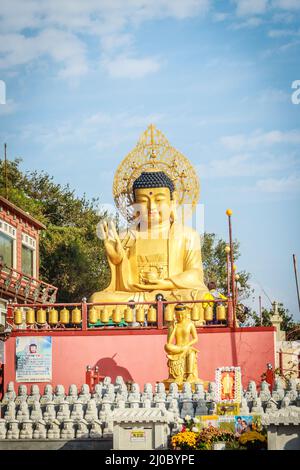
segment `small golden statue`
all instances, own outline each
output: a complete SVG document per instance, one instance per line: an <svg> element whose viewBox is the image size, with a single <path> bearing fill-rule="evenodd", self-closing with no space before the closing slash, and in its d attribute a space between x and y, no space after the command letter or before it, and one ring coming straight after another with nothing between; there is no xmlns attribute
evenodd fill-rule
<svg viewBox="0 0 300 470"><path fill-rule="evenodd" d="M100 230L104 243L111 272L111 283L105 290L93 294L90 302L104 302L155 301L157 295L162 294L167 301L186 301L203 299L208 290L204 284L200 240L198 233L177 220L177 207L194 209L199 197L199 181L194 169L187 159L179 152L171 146L163 134L151 124L139 141L136 147L130 152L117 169L113 186L114 199L119 210L131 225L125 233L118 234L113 222L101 224Z"/></svg>
<svg viewBox="0 0 300 470"><path fill-rule="evenodd" d="M189 317L189 313L187 307L182 304L177 304L175 308L175 318L172 331L165 346L165 350L167 353L169 373L169 378L163 382L167 385L174 381L180 386L182 386L183 382L189 382L193 384L202 382L198 377L197 355L198 351L193 345L198 342L197 332L194 324Z"/></svg>

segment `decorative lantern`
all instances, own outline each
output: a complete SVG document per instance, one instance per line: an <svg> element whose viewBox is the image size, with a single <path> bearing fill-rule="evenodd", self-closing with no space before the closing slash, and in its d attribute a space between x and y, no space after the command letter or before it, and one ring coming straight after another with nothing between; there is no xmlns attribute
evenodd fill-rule
<svg viewBox="0 0 300 470"><path fill-rule="evenodd" d="M157 321L157 313L156 309L152 306L151 306L148 311L147 320L148 322L153 323Z"/></svg>
<svg viewBox="0 0 300 470"><path fill-rule="evenodd" d="M26 311L26 323L30 325L36 324L35 323L35 313L34 309L30 308Z"/></svg>
<svg viewBox="0 0 300 470"><path fill-rule="evenodd" d="M60 323L65 324L71 323L70 322L70 314L67 308L65 306L60 312Z"/></svg>
<svg viewBox="0 0 300 470"><path fill-rule="evenodd" d="M109 313L109 309L108 311L107 307L104 307L101 313L101 322L104 323L108 323L109 321L110 314Z"/></svg>
<svg viewBox="0 0 300 470"><path fill-rule="evenodd" d="M145 317L145 312L143 307L139 307L137 310L136 315L136 321L140 323L144 323Z"/></svg>
<svg viewBox="0 0 300 470"><path fill-rule="evenodd" d="M218 321L222 321L226 320L226 309L224 305L218 305L216 311L216 317Z"/></svg>
<svg viewBox="0 0 300 470"><path fill-rule="evenodd" d="M58 312L55 308L51 308L48 315L48 322L50 325L54 325L58 323Z"/></svg>
<svg viewBox="0 0 300 470"><path fill-rule="evenodd" d="M164 312L164 319L166 322L170 322L174 320L174 312L171 305L167 305Z"/></svg>
<svg viewBox="0 0 300 470"><path fill-rule="evenodd" d="M45 310L41 308L37 310L37 323L42 325L46 323L46 310Z"/></svg>
<svg viewBox="0 0 300 470"><path fill-rule="evenodd" d="M213 308L209 305L208 304L205 308L204 313L204 317L205 321L212 321L213 319Z"/></svg>
<svg viewBox="0 0 300 470"><path fill-rule="evenodd" d="M91 307L89 310L89 322L90 324L94 324L97 323L98 319L98 313L96 308L95 307Z"/></svg>
<svg viewBox="0 0 300 470"><path fill-rule="evenodd" d="M19 308L18 308L14 310L14 321L15 325L21 325L23 323L23 319L22 316L23 318L22 310Z"/></svg>
<svg viewBox="0 0 300 470"><path fill-rule="evenodd" d="M72 310L71 319L71 323L76 324L80 324L82 319L81 316L81 311L77 306L76 308Z"/></svg>
<svg viewBox="0 0 300 470"><path fill-rule="evenodd" d="M125 322L130 323L134 322L133 321L133 310L129 307L127 307L124 312L124 316Z"/></svg>
<svg viewBox="0 0 300 470"><path fill-rule="evenodd" d="M194 304L192 309L191 318L192 321L199 321L200 317L199 312L199 308L197 304Z"/></svg>

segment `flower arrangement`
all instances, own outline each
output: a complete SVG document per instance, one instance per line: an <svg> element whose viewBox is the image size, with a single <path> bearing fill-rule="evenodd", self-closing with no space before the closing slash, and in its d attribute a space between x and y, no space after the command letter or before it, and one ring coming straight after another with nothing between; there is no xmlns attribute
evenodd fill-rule
<svg viewBox="0 0 300 470"><path fill-rule="evenodd" d="M172 437L171 440L171 444L173 449L188 450L195 450L196 448L197 437L197 433L190 431L185 431L187 430L180 432Z"/></svg>
<svg viewBox="0 0 300 470"><path fill-rule="evenodd" d="M267 438L261 433L255 430L251 430L253 431L248 431L242 434L239 438L239 443L247 448L247 450L252 450L265 449L267 446Z"/></svg>
<svg viewBox="0 0 300 470"><path fill-rule="evenodd" d="M224 430L210 426L206 428L199 432L197 439L197 448L201 450L210 450L213 448L213 444L217 442L221 442L232 443L235 439L234 433L228 430Z"/></svg>

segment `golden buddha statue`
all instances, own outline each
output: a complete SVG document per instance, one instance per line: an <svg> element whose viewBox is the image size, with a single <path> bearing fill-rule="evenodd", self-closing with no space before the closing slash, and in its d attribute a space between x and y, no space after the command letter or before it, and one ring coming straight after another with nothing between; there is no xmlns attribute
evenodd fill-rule
<svg viewBox="0 0 300 470"><path fill-rule="evenodd" d="M197 232L177 221L177 208L187 203L194 207L198 199L199 187L198 179L193 168L185 157L172 147L161 133L151 125L143 135L136 148L126 157L117 170L114 182L114 195L116 204L120 211L132 224L125 233L118 234L113 221L100 224L100 234L103 239L111 272L111 283L105 290L92 294L90 301L95 303L100 302L154 301L158 294L162 294L165 299L171 301L201 300L208 291L203 281L203 271L201 253L200 238Z"/></svg>
<svg viewBox="0 0 300 470"><path fill-rule="evenodd" d="M201 382L198 377L197 355L198 351L193 345L198 342L197 332L194 324L189 317L188 308L182 304L177 304L175 308L175 319L172 331L165 346L165 350L167 353L169 373L169 378L164 382L167 385L172 382L176 382L180 387L183 382L189 382L193 384Z"/></svg>

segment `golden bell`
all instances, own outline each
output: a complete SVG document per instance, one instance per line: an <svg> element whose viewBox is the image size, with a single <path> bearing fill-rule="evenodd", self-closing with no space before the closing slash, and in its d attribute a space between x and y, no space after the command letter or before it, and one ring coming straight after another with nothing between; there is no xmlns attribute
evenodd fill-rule
<svg viewBox="0 0 300 470"><path fill-rule="evenodd" d="M145 317L145 312L143 307L139 307L137 310L136 315L136 321L140 323L144 323Z"/></svg>
<svg viewBox="0 0 300 470"><path fill-rule="evenodd" d="M40 324L45 324L46 322L46 310L45 310L41 308L39 310L38 308L37 315L37 323Z"/></svg>
<svg viewBox="0 0 300 470"><path fill-rule="evenodd" d="M218 305L216 311L216 317L218 321L222 321L226 320L226 309L224 305Z"/></svg>
<svg viewBox="0 0 300 470"><path fill-rule="evenodd" d="M199 321L200 317L199 312L199 308L197 304L194 304L192 309L191 318L192 321Z"/></svg>
<svg viewBox="0 0 300 470"><path fill-rule="evenodd" d="M98 319L98 312L96 308L95 307L91 307L89 310L89 322L90 324L94 324L97 323Z"/></svg>
<svg viewBox="0 0 300 470"><path fill-rule="evenodd" d="M77 306L76 308L72 310L71 317L71 323L76 324L80 324L82 319L81 316L81 311Z"/></svg>
<svg viewBox="0 0 300 470"><path fill-rule="evenodd" d="M200 321L203 325L204 321L204 308L202 303L200 303L198 304L199 316L199 323Z"/></svg>
<svg viewBox="0 0 300 470"><path fill-rule="evenodd" d="M65 324L71 323L70 322L70 314L67 308L65 306L60 312L60 323Z"/></svg>
<svg viewBox="0 0 300 470"><path fill-rule="evenodd" d="M112 318L113 322L118 324L119 323L121 322L122 317L122 313L119 307L116 307L113 311Z"/></svg>
<svg viewBox="0 0 300 470"><path fill-rule="evenodd" d="M213 308L209 305L205 307L204 313L204 317L205 321L212 321L213 319Z"/></svg>
<svg viewBox="0 0 300 470"><path fill-rule="evenodd" d="M21 325L23 323L23 319L22 316L23 318L22 310L19 308L18 308L14 310L14 321L15 325Z"/></svg>
<svg viewBox="0 0 300 470"><path fill-rule="evenodd" d="M48 322L50 325L54 325L58 323L58 312L55 308L51 308L48 314Z"/></svg>
<svg viewBox="0 0 300 470"><path fill-rule="evenodd" d="M133 321L133 310L129 307L127 307L124 312L124 316L125 322L130 323L134 322Z"/></svg>
<svg viewBox="0 0 300 470"><path fill-rule="evenodd" d="M108 311L107 307L104 307L101 313L101 322L104 323L108 323L109 321L110 314L109 313L109 309Z"/></svg>
<svg viewBox="0 0 300 470"><path fill-rule="evenodd" d="M151 306L148 311L147 320L148 322L152 323L156 322L157 318L157 313L156 309L152 306Z"/></svg>
<svg viewBox="0 0 300 470"><path fill-rule="evenodd" d="M171 305L167 305L164 312L164 319L166 322L170 322L174 320L174 310L173 310Z"/></svg>
<svg viewBox="0 0 300 470"><path fill-rule="evenodd" d="M30 325L35 324L35 313L34 309L30 308L26 311L26 323Z"/></svg>

